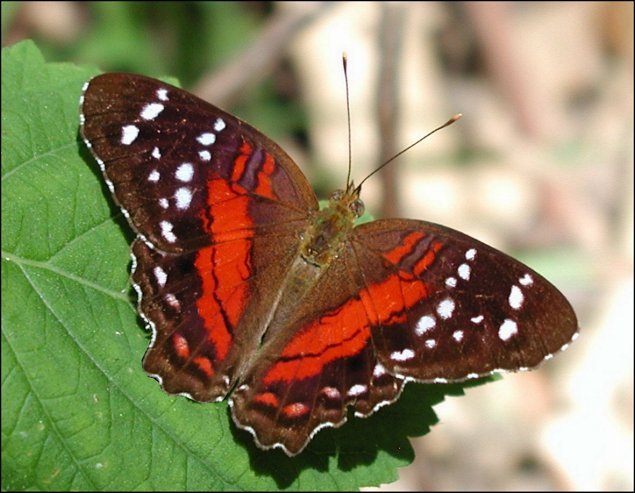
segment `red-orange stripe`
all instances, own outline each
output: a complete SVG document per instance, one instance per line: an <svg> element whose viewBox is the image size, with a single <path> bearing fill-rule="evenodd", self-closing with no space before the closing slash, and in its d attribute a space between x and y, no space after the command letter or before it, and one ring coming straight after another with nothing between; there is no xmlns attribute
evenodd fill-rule
<svg viewBox="0 0 635 493"><path fill-rule="evenodd" d="M370 335L369 326L358 322L366 319L362 303L358 300L350 300L338 310L324 317L310 325L291 340L282 353L282 357L297 358L287 361L281 361L274 365L264 378L266 384L279 380L303 379L318 374L324 365L336 359L359 353L365 345Z"/></svg>
<svg viewBox="0 0 635 493"><path fill-rule="evenodd" d="M277 408L280 406L280 402L277 396L271 392L264 392L255 395L252 400L255 403L263 404L267 406Z"/></svg>
<svg viewBox="0 0 635 493"><path fill-rule="evenodd" d="M198 272L202 273L201 277L202 287L202 292L200 297L197 301L197 310L199 315L205 322L205 327L208 333L208 338L214 345L216 352L216 360L221 361L226 357L232 338L224 319L221 314L221 307L218 302L219 297L215 296L218 286L216 280L216 276L211 274L215 268L212 261L215 251L215 247L208 247L201 250L197 255L195 262L195 266Z"/></svg>
<svg viewBox="0 0 635 493"><path fill-rule="evenodd" d="M233 165L231 180L234 182L238 182L243 175L246 167L246 164L253 151L252 146L248 142L244 141L240 147L239 152L240 153L234 160L234 167Z"/></svg>
<svg viewBox="0 0 635 493"><path fill-rule="evenodd" d="M209 340L214 344L217 363L224 360L228 353L232 340L231 328L236 326L244 312L247 301L247 287L244 281L249 277L249 259L251 247L252 222L248 212L248 199L239 185L229 183L222 179L213 179L208 182L208 208L211 222L205 212L200 215L204 226L217 244L201 249L196 256L195 267L201 275L202 292L197 302L198 313L204 320Z"/></svg>
<svg viewBox="0 0 635 493"><path fill-rule="evenodd" d="M396 265L399 264L403 257L404 257L410 253L413 247L420 239L424 237L424 234L420 232L413 232L408 235L404 240L403 244L399 246L388 252L384 253L384 257L392 263Z"/></svg>
<svg viewBox="0 0 635 493"><path fill-rule="evenodd" d="M256 189L256 193L262 196L270 198L274 198L273 193L271 178L271 176L275 169L275 162L272 156L266 153L265 154L265 159L263 163L261 171L258 172L258 183Z"/></svg>
<svg viewBox="0 0 635 493"><path fill-rule="evenodd" d="M280 380L287 381L307 378L319 374L324 366L337 359L355 355L362 351L370 337L370 325L378 325L389 322L394 323L407 321L405 311L428 295L425 284L413 277L401 277L394 274L384 281L370 285L368 289L360 291L360 299L351 299L339 308L309 325L298 333L282 351L281 356L287 360L277 362L264 377L265 385Z"/></svg>
<svg viewBox="0 0 635 493"><path fill-rule="evenodd" d="M199 356L194 358L193 362L207 377L209 380L214 375L214 371L211 363L208 358Z"/></svg>
<svg viewBox="0 0 635 493"><path fill-rule="evenodd" d="M442 242L434 242L423 257L417 262L415 266L414 271L417 275L421 275L428 267L428 266L432 264L436 258L438 252L442 246Z"/></svg>

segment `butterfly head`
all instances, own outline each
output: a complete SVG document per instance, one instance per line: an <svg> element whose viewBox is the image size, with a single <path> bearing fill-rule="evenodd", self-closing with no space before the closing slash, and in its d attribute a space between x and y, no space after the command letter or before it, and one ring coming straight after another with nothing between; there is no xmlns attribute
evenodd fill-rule
<svg viewBox="0 0 635 493"><path fill-rule="evenodd" d="M328 205L315 214L307 231L303 238L303 243L301 249L303 258L308 262L314 265L323 267L336 258L340 247L345 244L345 240L350 234L356 221L364 212L365 207L359 196L360 189L349 185L346 190L337 190L331 194Z"/></svg>
<svg viewBox="0 0 635 493"><path fill-rule="evenodd" d="M328 208L338 212L340 214L351 218L353 222L358 218L362 216L365 210L365 206L360 197L361 187L355 187L352 183L347 186L346 190L339 189L333 192L329 198L329 203Z"/></svg>

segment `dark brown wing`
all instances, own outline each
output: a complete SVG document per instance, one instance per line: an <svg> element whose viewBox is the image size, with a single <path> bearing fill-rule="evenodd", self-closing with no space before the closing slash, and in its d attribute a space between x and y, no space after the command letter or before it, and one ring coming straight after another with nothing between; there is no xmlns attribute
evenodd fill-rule
<svg viewBox="0 0 635 493"><path fill-rule="evenodd" d="M171 393L186 393L198 401L222 398L230 389L248 354L258 346L281 283L298 251L301 233L307 228L309 217L318 207L314 193L299 168L278 145L244 122L180 89L157 80L130 74L103 74L86 83L81 101L81 133L102 169L113 196L140 237L133 245L134 265L133 280L139 293L139 310L153 329L153 340L144 359L144 368Z"/></svg>
<svg viewBox="0 0 635 493"><path fill-rule="evenodd" d="M455 230L423 221L405 220L380 220L355 228L354 248L371 295L371 309L379 315L372 331L373 343L380 362L393 374L424 381L450 381L485 375L497 370L521 370L533 367L568 345L578 331L575 313L566 298L547 280L526 266L501 252ZM389 296L393 307L386 311Z"/></svg>
<svg viewBox="0 0 635 493"><path fill-rule="evenodd" d="M317 209L317 200L308 182L298 167L280 147L257 130L233 116L183 90L157 80L137 75L110 73L95 77L86 83L81 101L81 134L99 163L115 199L124 211L134 229L156 248L169 253L188 252L217 242L225 235L232 236L248 230L256 233L284 223L299 222L297 229L302 229L307 213Z"/></svg>
<svg viewBox="0 0 635 493"><path fill-rule="evenodd" d="M281 447L291 456L302 450L314 434L324 426L338 426L346 420L346 406L353 406L357 415L366 416L378 408L396 400L406 380L447 382L486 375L496 370L520 370L535 366L566 346L577 333L577 320L569 303L548 281L527 267L477 240L447 228L421 221L384 220L368 223L357 228L331 265L315 280L306 275L310 287L286 302L284 306L295 306L294 311L274 320L254 367L242 378L230 401L236 425L251 431L262 448Z"/></svg>

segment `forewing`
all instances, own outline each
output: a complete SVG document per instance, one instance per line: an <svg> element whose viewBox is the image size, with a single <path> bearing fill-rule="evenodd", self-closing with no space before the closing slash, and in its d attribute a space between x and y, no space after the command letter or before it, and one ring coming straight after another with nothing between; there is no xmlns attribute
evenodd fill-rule
<svg viewBox="0 0 635 493"><path fill-rule="evenodd" d="M485 375L497 370L517 371L534 367L568 345L576 335L578 328L575 313L566 298L548 281L530 268L497 250L455 230L423 221L399 220L379 220L356 228L353 240L355 255L363 269L364 281L370 296L368 311L373 314L372 340L378 359L390 373L423 381L453 381Z"/></svg>
<svg viewBox="0 0 635 493"><path fill-rule="evenodd" d="M161 381L167 392L187 394L198 400L221 399L230 389L245 357L257 348L281 283L298 251L301 233L307 227L309 215L318 208L316 197L300 170L278 145L244 122L180 89L157 80L130 74L103 74L86 83L81 101L81 134L100 165L112 194L140 238L133 244L133 280L139 293L139 311L153 328L153 340L144 359L144 369Z"/></svg>
<svg viewBox="0 0 635 493"><path fill-rule="evenodd" d="M109 73L95 77L86 83L81 101L81 133L87 145L99 163L115 199L136 231L157 249L169 253L187 252L201 248L221 239L213 234L232 236L257 232L285 223L305 220L308 211L317 209L317 201L310 186L300 170L280 147L257 130L233 116L183 90L157 80L137 75Z"/></svg>

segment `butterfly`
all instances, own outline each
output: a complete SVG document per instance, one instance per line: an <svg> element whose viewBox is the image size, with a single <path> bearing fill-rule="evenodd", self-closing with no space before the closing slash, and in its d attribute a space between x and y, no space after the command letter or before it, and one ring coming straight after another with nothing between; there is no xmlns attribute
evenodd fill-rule
<svg viewBox="0 0 635 493"><path fill-rule="evenodd" d="M351 182L331 195L327 207L320 209L316 195L298 166L277 144L247 123L183 90L155 79L130 74L106 73L85 83L81 97L80 124L82 137L102 169L108 187L137 236L132 245L132 282L139 295L138 310L153 332L142 366L170 394L183 394L199 402L228 400L235 425L250 432L261 449L280 448L290 456L300 453L322 427L343 425L349 406L362 418L397 399L407 382L455 382L487 375L500 370L528 370L565 348L577 334L576 315L566 298L547 280L523 264L481 242L453 229L421 220L381 219L355 226L364 209L360 187Z"/></svg>

